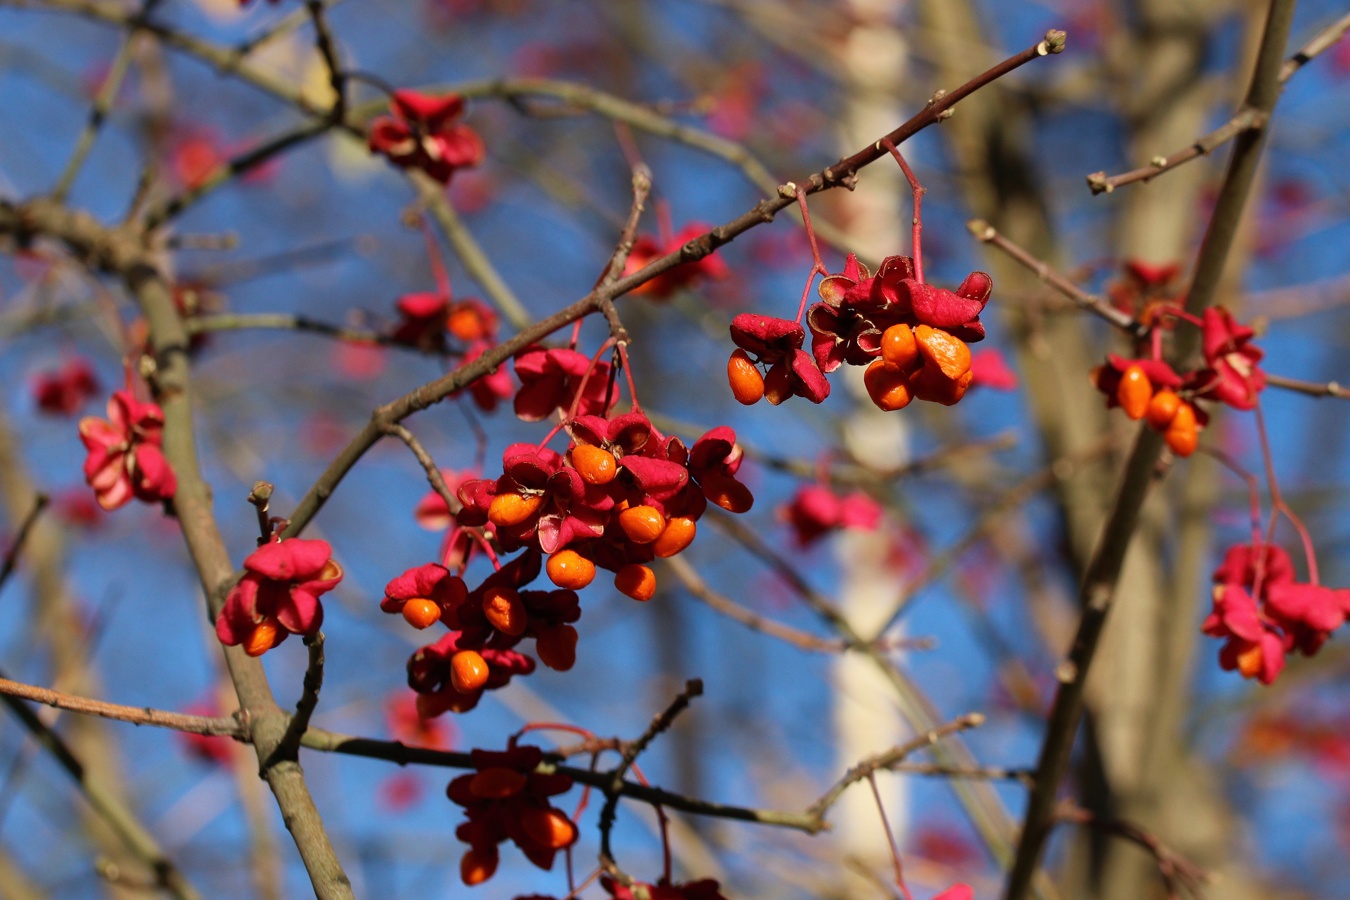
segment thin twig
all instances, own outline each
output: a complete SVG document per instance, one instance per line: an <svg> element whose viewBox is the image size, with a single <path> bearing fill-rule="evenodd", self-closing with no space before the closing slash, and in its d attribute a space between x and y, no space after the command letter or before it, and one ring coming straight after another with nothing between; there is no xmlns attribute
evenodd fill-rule
<svg viewBox="0 0 1350 900"><path fill-rule="evenodd" d="M134 724L162 727L193 734L228 737L238 740L245 739L244 730L237 719L231 716L211 717L164 711L148 707L134 707L81 697L49 689L0 678L0 694L20 698L60 709Z"/></svg>
<svg viewBox="0 0 1350 900"><path fill-rule="evenodd" d="M1316 397L1330 397L1342 399L1350 399L1350 388L1346 388L1336 381L1321 383L1290 378L1266 372L1265 376L1267 385L1301 393Z"/></svg>
<svg viewBox="0 0 1350 900"><path fill-rule="evenodd" d="M983 510L978 520L959 539L929 560L923 571L906 584L891 614L876 634L877 641L897 623L915 597L954 567L968 551L986 537L1001 521L1003 516L1028 503L1056 482L1064 480L1080 464L1106 454L1117 443L1114 435L1107 435L1075 453L1063 456L1029 476L1000 495L996 501Z"/></svg>
<svg viewBox="0 0 1350 900"><path fill-rule="evenodd" d="M1193 897L1204 898L1203 886L1212 879L1208 872L1177 854L1164 845L1158 837L1134 823L1117 819L1105 820L1088 810L1066 801L1058 807L1055 817L1057 822L1069 823L1092 828L1116 835L1137 845L1154 858L1168 894L1168 900L1179 900L1178 885L1185 888Z"/></svg>
<svg viewBox="0 0 1350 900"><path fill-rule="evenodd" d="M75 782L92 808L107 824L132 854L156 875L156 887L164 888L180 900L199 900L200 896L177 867L164 853L158 843L120 799L100 781L93 778L62 737L39 718L33 710L14 693L0 691L0 697L40 745L44 747ZM0 685L27 687L11 681L0 670Z"/></svg>
<svg viewBox="0 0 1350 900"><path fill-rule="evenodd" d="M626 885L631 883L631 879L620 870L614 860L611 850L611 835L624 782L624 776L637 758L657 736L669 729L678 715L686 709L694 698L702 695L704 689L702 679L692 679L687 681L684 688L662 712L655 716L639 738L624 747L620 761L609 774L610 778L608 784L602 788L606 799L599 816L600 846L599 854L602 865L608 873Z"/></svg>
<svg viewBox="0 0 1350 900"><path fill-rule="evenodd" d="M328 25L323 0L307 0L306 7L315 28L316 36L315 40L317 49L328 70L329 82L334 94L333 104L329 114L330 119L336 123L345 120L347 107L347 79L340 64L335 39Z"/></svg>
<svg viewBox="0 0 1350 900"><path fill-rule="evenodd" d="M852 767L814 803L806 810L823 820L829 810L848 787L871 776L879 770L887 770L904 761L909 755L933 745L945 737L980 726L984 723L986 717L980 713L969 713L937 727L901 745L862 761Z"/></svg>
<svg viewBox="0 0 1350 900"><path fill-rule="evenodd" d="M446 483L434 459L411 431L404 426L392 423L386 429L388 433L397 437L408 447L423 468L431 488L442 498L451 514L458 512L462 505Z"/></svg>
<svg viewBox="0 0 1350 900"><path fill-rule="evenodd" d="M1148 166L1111 176L1102 171L1087 175L1087 182L1093 194L1109 193L1117 187L1137 182L1147 182L1163 173L1201 156L1205 156L1243 132L1263 128L1267 117L1265 113L1249 105L1243 107L1225 124L1195 140L1192 144L1169 155L1152 157ZM1350 28L1350 14L1346 14L1320 31L1299 51L1284 61L1279 73L1278 81L1281 87L1303 66L1341 39Z"/></svg>
<svg viewBox="0 0 1350 900"><path fill-rule="evenodd" d="M51 193L51 198L57 202L64 202L102 128L122 86L131 61L133 47L139 30L134 26L126 33L94 100L71 157ZM142 19L151 13L161 0L146 0L140 13Z"/></svg>
<svg viewBox="0 0 1350 900"><path fill-rule="evenodd" d="M1148 334L1148 328L1127 313L1115 307L1105 298L1085 291L1042 261L997 231L992 225L981 219L973 219L967 222L967 227L973 236L982 242L991 244L1035 274L1039 279L1054 288L1081 308L1102 318L1140 340Z"/></svg>
<svg viewBox="0 0 1350 900"><path fill-rule="evenodd" d="M20 525L18 530L5 554L3 562L0 566L0 589L1 591L15 570L22 551L37 521L50 502L49 496L40 492L34 498L33 504Z"/></svg>
<svg viewBox="0 0 1350 900"><path fill-rule="evenodd" d="M308 653L308 661L302 684L302 692L285 734L272 753L272 757L264 768L278 761L297 759L300 741L317 706L323 682L325 658L324 649L325 641L323 632L319 631L304 638Z"/></svg>
<svg viewBox="0 0 1350 900"><path fill-rule="evenodd" d="M687 591L717 612L750 628L807 651L829 653L841 653L847 648L847 644L839 638L830 639L818 637L807 632L771 620L737 603L709 586L690 563L680 555L663 560L666 568L674 573Z"/></svg>

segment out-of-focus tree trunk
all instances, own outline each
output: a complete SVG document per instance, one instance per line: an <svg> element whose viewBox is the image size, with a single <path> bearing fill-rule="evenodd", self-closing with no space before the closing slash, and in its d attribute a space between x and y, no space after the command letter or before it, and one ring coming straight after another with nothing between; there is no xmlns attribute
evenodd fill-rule
<svg viewBox="0 0 1350 900"><path fill-rule="evenodd" d="M897 102L896 90L908 70L907 38L891 25L901 4L893 0L850 0L849 7L858 20L841 47L838 66L846 82L841 92L845 100L838 125L841 151L848 154L894 128L906 115ZM871 662L858 654L845 654L834 665L837 766L841 772L863 758L900 743L909 733L893 701L893 687ZM841 573L839 595L842 612L864 634L875 633L883 624L903 583L892 565L887 564L889 535L846 531L835 538ZM901 251L908 243L905 212L898 201L908 194L895 165L876 165L864 174L869 189L849 193L841 198L841 212L859 255L876 260ZM844 794L834 814L836 840L845 858L883 875L890 872L890 846L871 791L862 785ZM860 459L881 469L905 463L908 442L904 417L879 412L865 397L860 378L850 378L847 385L864 399L844 424L846 446ZM903 779L884 777L877 782L897 842L902 842L908 823L907 796ZM846 864L840 896L875 896L877 884Z"/></svg>
<svg viewBox="0 0 1350 900"><path fill-rule="evenodd" d="M1228 833L1231 816L1216 784L1198 774L1178 734L1189 690L1189 665L1202 586L1198 577L1208 545L1207 515L1213 484L1211 467L1197 459L1183 464L1186 484L1179 501L1155 497L1148 507L1117 591L1118 600L1088 686L1088 712L1082 801L1100 815L1135 820L1191 860L1225 870L1225 898L1256 897L1254 882ZM1130 47L1106 47L1105 59L1123 61L1115 79L1136 125L1133 154L1137 159L1168 152L1203 134L1208 94L1197 67L1220 4L1145 4L1137 36L1103 27ZM1058 263L1057 243L1032 160L1031 111L1001 84L964 101L942 131L952 144L969 208L1040 257ZM1100 398L1083 374L1096 363L1086 320L1081 315L1034 316L1005 306L1005 319L1014 334L1029 401L1051 458L1081 452L1111 426ZM1184 258L1195 235L1198 192L1207 170L1198 165L1163 176L1179 180L1150 188L1133 185L1119 202L1123 207L1116 256L1162 262ZM1065 896L1138 900L1160 889L1155 865L1146 854L1099 834L1079 834L1064 880ZM1115 461L1083 467L1057 485L1069 552L1080 571L1097 538L1115 480ZM939 83L951 87L968 77L967 46L982 43L980 24L970 3L924 0L919 15L938 49ZM997 293L1030 294L1038 287L1033 276L1001 257L990 256ZM1173 572L1163 571L1163 558L1175 559Z"/></svg>
<svg viewBox="0 0 1350 900"><path fill-rule="evenodd" d="M102 694L97 680L87 665L86 623L71 597L64 579L64 544L60 526L46 517L39 519L26 541L19 567L32 583L34 643L50 648L51 673L47 681L56 689L82 696L97 697ZM105 722L94 716L70 715L59 730L85 769L86 777L117 793L124 780L119 755ZM32 476L22 459L7 417L0 409L0 494L9 533L13 534L32 509L37 495ZM132 884L154 883L154 874L127 852L112 830L77 799L93 852L110 862ZM144 891L110 882L107 889L110 896L130 900L144 896Z"/></svg>

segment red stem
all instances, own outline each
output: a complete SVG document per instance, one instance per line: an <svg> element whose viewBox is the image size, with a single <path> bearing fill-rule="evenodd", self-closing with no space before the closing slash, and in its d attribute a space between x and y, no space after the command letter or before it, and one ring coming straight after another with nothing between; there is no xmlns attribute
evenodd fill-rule
<svg viewBox="0 0 1350 900"><path fill-rule="evenodd" d="M632 411L641 414L642 410L633 380L625 343L620 342L617 346L617 350L620 357L625 378L628 385L632 407Z"/></svg>
<svg viewBox="0 0 1350 900"><path fill-rule="evenodd" d="M921 216L921 201L926 190L919 182L911 169L895 145L889 139L882 139L881 144L888 150L898 163L911 188L913 196L914 212L912 223L912 248L916 282L924 284L922 263L921 242L922 225Z"/></svg>
<svg viewBox="0 0 1350 900"><path fill-rule="evenodd" d="M447 300L451 299L452 295L448 274L440 257L437 243L428 223L424 217L421 221L421 228L426 243L429 261L438 290Z"/></svg>
<svg viewBox="0 0 1350 900"><path fill-rule="evenodd" d="M868 773L867 779L876 803L888 841L893 860L895 870L896 884L906 900L914 900L911 893L904 882L902 865L899 852L882 801L876 782L874 773Z"/></svg>
<svg viewBox="0 0 1350 900"><path fill-rule="evenodd" d="M805 310L812 285L817 274L825 276L829 274L823 263L819 250L818 243L811 222L804 189L797 187L796 192L796 197L803 219L805 230L809 240L813 258L813 266L808 276L794 321L800 322Z"/></svg>

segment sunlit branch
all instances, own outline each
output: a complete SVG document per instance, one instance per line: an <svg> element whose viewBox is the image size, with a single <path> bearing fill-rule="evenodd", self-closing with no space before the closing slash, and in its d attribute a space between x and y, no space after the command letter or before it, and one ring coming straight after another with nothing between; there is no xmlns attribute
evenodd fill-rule
<svg viewBox="0 0 1350 900"><path fill-rule="evenodd" d="M887 770L906 760L909 755L932 746L947 736L977 727L985 723L985 716L980 713L970 713L936 727L908 742L862 761L855 765L817 800L807 811L823 818L829 810L848 787L871 776L878 771Z"/></svg>
<svg viewBox="0 0 1350 900"><path fill-rule="evenodd" d="M1225 124L1195 140L1192 144L1168 155L1152 157L1148 166L1109 176L1103 171L1087 175L1087 182L1093 194L1108 193L1121 186L1137 182L1147 182L1167 171L1201 156L1205 156L1243 132L1264 128L1268 117L1266 113L1248 105L1242 108ZM1347 14L1323 29L1299 51L1284 61L1279 73L1279 83L1281 87L1304 65L1337 42L1350 28L1350 14Z"/></svg>
<svg viewBox="0 0 1350 900"><path fill-rule="evenodd" d="M967 223L967 228L978 240L992 245L1032 272L1042 281L1054 288L1081 308L1102 318L1138 339L1142 339L1148 332L1147 327L1122 310L1116 308L1105 298L1085 291L1070 280L1030 253L1001 234L986 221L974 218Z"/></svg>

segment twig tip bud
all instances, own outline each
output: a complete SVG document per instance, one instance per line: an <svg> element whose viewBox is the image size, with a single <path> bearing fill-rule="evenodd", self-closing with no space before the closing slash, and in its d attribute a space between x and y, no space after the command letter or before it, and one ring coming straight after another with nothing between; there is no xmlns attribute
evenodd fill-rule
<svg viewBox="0 0 1350 900"><path fill-rule="evenodd" d="M1053 54L1057 54L1063 51L1066 47L1067 33L1062 30L1053 29L1046 32L1043 42L1037 48L1040 55Z"/></svg>

